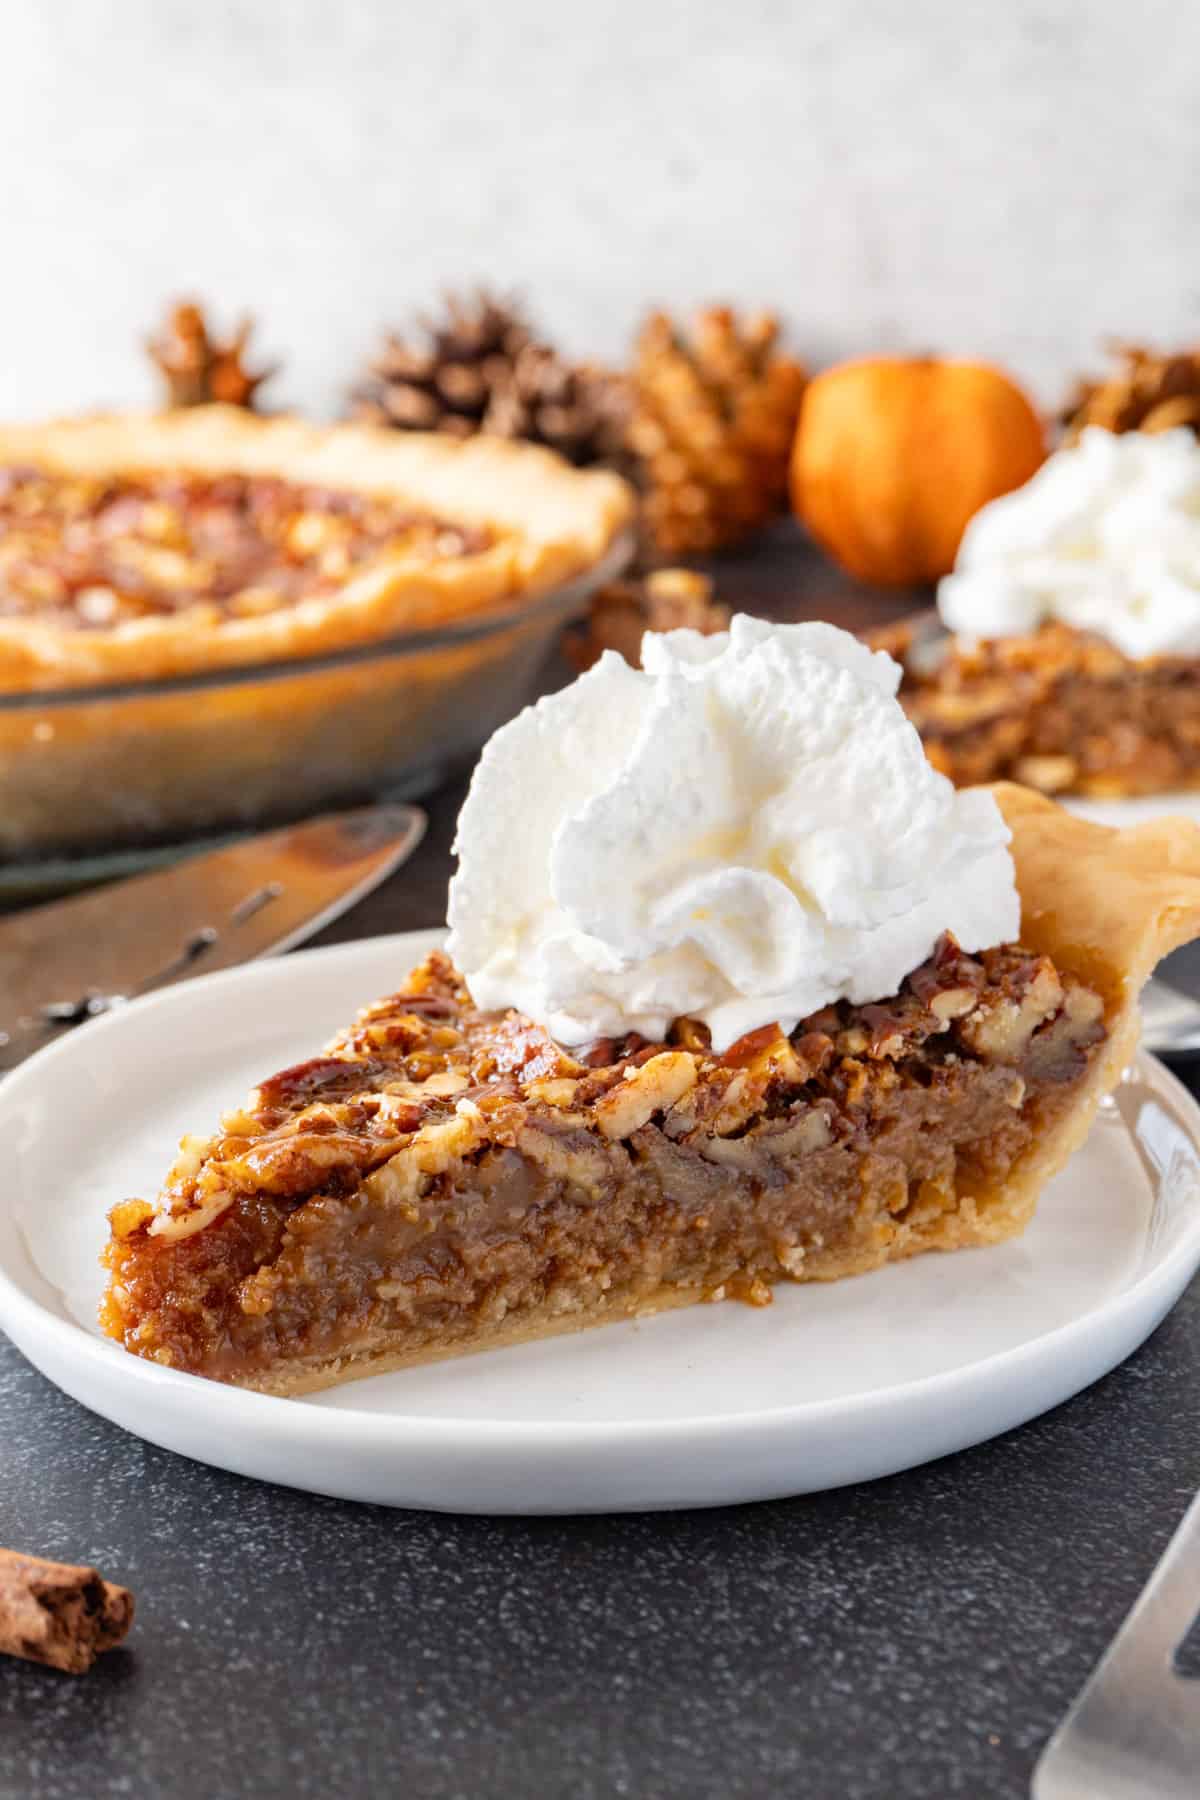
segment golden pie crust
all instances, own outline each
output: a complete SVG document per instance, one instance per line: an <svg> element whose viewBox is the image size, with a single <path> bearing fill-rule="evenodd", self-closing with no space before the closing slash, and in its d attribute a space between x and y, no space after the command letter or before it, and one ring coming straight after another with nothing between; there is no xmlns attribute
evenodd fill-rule
<svg viewBox="0 0 1200 1800"><path fill-rule="evenodd" d="M182 475L272 477L307 488L373 495L414 512L487 534L482 547L462 556L396 555L363 564L337 589L255 616L235 616L203 600L174 612L122 621L112 627L72 628L35 613L0 618L0 691L67 688L166 677L205 670L312 656L496 609L555 587L597 564L630 522L634 503L626 483L606 472L577 471L546 449L482 437L457 442L435 434L393 433L358 425L314 426L290 417L262 418L235 407L207 406L159 414L126 414L0 428L0 469L27 466L68 476L99 477L173 472Z"/></svg>
<svg viewBox="0 0 1200 1800"><path fill-rule="evenodd" d="M444 956L413 971L403 992L371 1007L322 1056L263 1082L210 1140L186 1140L157 1204L135 1199L114 1207L102 1325L130 1351L163 1364L278 1395L297 1394L375 1372L711 1299L768 1302L774 1281L837 1279L920 1253L998 1243L1026 1227L1045 1184L1084 1139L1101 1098L1118 1082L1138 1040L1138 990L1160 956L1200 933L1200 827L1168 820L1120 833L1090 824L1015 786L995 792L1010 826L1022 906L1021 943L968 957L948 938L890 1001L823 1009L787 1037L767 1026L716 1057L701 1026L683 1019L660 1045L632 1038L568 1052L522 1015L480 1013Z"/></svg>

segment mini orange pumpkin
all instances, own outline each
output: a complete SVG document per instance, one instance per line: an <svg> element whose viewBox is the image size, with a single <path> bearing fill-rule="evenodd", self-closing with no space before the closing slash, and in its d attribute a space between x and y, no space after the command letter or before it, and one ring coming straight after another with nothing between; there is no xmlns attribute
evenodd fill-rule
<svg viewBox="0 0 1200 1800"><path fill-rule="evenodd" d="M1043 426L1025 394L1005 375L988 365L926 358L878 357L843 363L810 380L803 402L790 468L794 510L826 551L853 575L879 586L915 586L932 582L951 570L962 534L971 517L988 501L1028 481L1046 456Z"/></svg>

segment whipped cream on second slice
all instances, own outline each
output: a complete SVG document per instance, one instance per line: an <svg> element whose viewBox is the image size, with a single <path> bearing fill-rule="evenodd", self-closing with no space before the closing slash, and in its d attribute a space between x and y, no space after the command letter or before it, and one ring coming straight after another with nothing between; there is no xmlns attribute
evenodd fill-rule
<svg viewBox="0 0 1200 1800"><path fill-rule="evenodd" d="M1116 435L1095 427L1084 430L1078 445L1057 451L1025 486L986 505L966 527L954 571L939 584L938 608L948 629L973 639L1026 634L1051 618L1107 638L1131 659L1162 654L1200 655L1200 443L1189 430Z"/></svg>
<svg viewBox="0 0 1200 1800"><path fill-rule="evenodd" d="M482 755L457 827L458 869L450 889L451 951L481 1008L518 1008L568 1045L633 1031L657 1040L680 1015L705 1021L718 1052L748 1031L778 1020L784 1031L839 996L861 1003L893 995L947 928L971 951L1016 938L1020 914L1006 827L994 798L984 790L958 792L930 766L895 697L900 671L892 659L825 623L777 626L737 615L729 632L708 638L687 630L645 637L641 672L610 651L572 686L528 709L495 734Z"/></svg>

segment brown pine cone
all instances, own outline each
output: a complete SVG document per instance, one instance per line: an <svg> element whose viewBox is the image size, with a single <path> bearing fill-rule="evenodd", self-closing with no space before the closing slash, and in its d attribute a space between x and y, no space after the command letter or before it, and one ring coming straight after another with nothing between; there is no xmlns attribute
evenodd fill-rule
<svg viewBox="0 0 1200 1800"><path fill-rule="evenodd" d="M368 380L352 398L352 416L376 425L441 432L463 437L481 432L548 445L578 465L618 461L624 446L628 401L625 380L593 365L572 365L549 345L535 338L523 312L512 302L481 290L471 299L447 295L444 319L424 322L425 342L417 345L392 333L369 368Z"/></svg>
<svg viewBox="0 0 1200 1800"><path fill-rule="evenodd" d="M252 373L242 361L254 323L249 315L240 321L231 338L223 343L211 336L200 304L192 301L173 302L158 333L147 339L147 350L162 375L166 389L166 404L170 409L220 402L254 410L258 388L277 371L277 364Z"/></svg>
<svg viewBox="0 0 1200 1800"><path fill-rule="evenodd" d="M367 379L352 396L351 415L367 423L407 430L439 431L463 438L481 430L497 384L506 377L516 356L531 340L530 328L517 304L481 288L473 297L446 294L442 318L421 321L425 342L415 342L390 332L381 350L368 366Z"/></svg>
<svg viewBox="0 0 1200 1800"><path fill-rule="evenodd" d="M686 334L662 311L649 316L638 337L633 378L635 395L629 442L639 462L645 530L653 548L664 554L701 554L738 542L781 510L786 496L788 463L806 377L802 365L777 350L778 321L766 312L741 321L730 307L711 306L700 311Z"/></svg>
<svg viewBox="0 0 1200 1800"><path fill-rule="evenodd" d="M687 627L707 635L728 629L731 608L714 599L713 582L708 577L684 568L660 568L641 578L610 583L593 597L589 617L564 635L563 650L569 662L580 673L591 667L606 649L616 650L634 667L640 666L641 639L646 631L662 632Z"/></svg>
<svg viewBox="0 0 1200 1800"><path fill-rule="evenodd" d="M1067 444L1075 442L1084 428L1094 424L1116 433L1135 431L1154 433L1187 426L1200 437L1200 346L1165 355L1137 345L1116 343L1109 347L1117 362L1114 371L1102 380L1080 380L1060 416Z"/></svg>
<svg viewBox="0 0 1200 1800"><path fill-rule="evenodd" d="M626 454L630 398L628 380L595 364L572 365L546 344L525 344L496 383L481 429L492 434L540 443L554 449L578 467L598 463L617 466Z"/></svg>

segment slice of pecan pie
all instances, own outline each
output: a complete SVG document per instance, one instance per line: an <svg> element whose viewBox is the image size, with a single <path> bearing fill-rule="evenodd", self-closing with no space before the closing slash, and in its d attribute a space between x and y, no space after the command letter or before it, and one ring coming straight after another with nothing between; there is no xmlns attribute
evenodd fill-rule
<svg viewBox="0 0 1200 1800"><path fill-rule="evenodd" d="M714 1055L705 1028L681 1019L661 1044L629 1037L569 1053L523 1015L479 1012L447 958L434 955L396 995L368 1008L321 1056L263 1082L211 1139L187 1139L157 1203L131 1199L112 1209L103 1328L132 1352L174 1368L277 1394L297 1394L369 1373L700 1301L734 1297L764 1304L778 1279L836 1279L925 1251L997 1243L1027 1225L1043 1185L1083 1140L1100 1099L1117 1081L1137 1039L1137 992L1158 957L1200 931L1200 830L1171 821L1120 834L1076 820L1024 789L1000 787L1022 899L1021 941L968 957L947 936L888 1002L828 1007L786 1035L768 1026Z"/></svg>
<svg viewBox="0 0 1200 1800"><path fill-rule="evenodd" d="M1114 797L1184 790L1200 786L1200 658L1173 654L1131 659L1103 637L1054 622L1024 636L978 641L952 639L943 656L927 664L909 652L908 633L894 628L873 639L899 656L906 666L900 701L921 735L931 762L959 786L1012 778L1047 793Z"/></svg>

